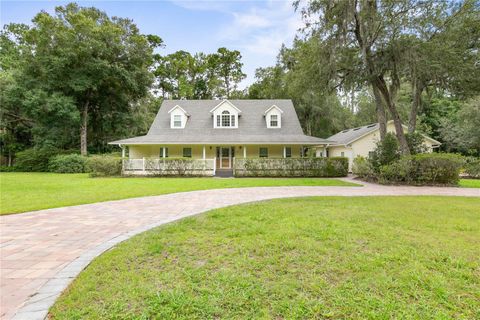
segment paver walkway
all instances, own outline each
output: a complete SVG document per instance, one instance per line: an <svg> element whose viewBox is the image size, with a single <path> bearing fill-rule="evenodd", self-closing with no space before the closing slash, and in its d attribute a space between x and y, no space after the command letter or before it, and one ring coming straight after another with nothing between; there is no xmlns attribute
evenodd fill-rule
<svg viewBox="0 0 480 320"><path fill-rule="evenodd" d="M357 196L402 195L480 196L480 189L417 187L391 187L366 184L362 187L264 187L197 191L114 201L44 210L0 217L0 280L1 290L0 319L44 319L50 306L71 281L89 264L91 260L106 250L136 234L165 223L220 207L255 201L277 198L307 196Z"/></svg>

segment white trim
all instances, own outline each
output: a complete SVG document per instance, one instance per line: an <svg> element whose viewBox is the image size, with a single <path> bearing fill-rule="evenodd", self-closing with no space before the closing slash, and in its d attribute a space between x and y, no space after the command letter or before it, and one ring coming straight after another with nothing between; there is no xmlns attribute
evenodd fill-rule
<svg viewBox="0 0 480 320"><path fill-rule="evenodd" d="M174 106L170 111L167 112L170 113L176 109L180 109L188 118L190 116L185 110L178 105Z"/></svg>
<svg viewBox="0 0 480 320"><path fill-rule="evenodd" d="M274 105L271 106L271 107L267 109L264 113L264 115L267 115L268 111L269 113L271 109L275 108L280 111L280 113L284 114L282 113L284 113L283 110L281 110L278 106Z"/></svg>
<svg viewBox="0 0 480 320"><path fill-rule="evenodd" d="M239 109L232 103L226 99L223 100L213 108L210 111L210 113L213 113L216 109L222 105L222 104L227 103L232 107L239 113L241 113L241 110Z"/></svg>

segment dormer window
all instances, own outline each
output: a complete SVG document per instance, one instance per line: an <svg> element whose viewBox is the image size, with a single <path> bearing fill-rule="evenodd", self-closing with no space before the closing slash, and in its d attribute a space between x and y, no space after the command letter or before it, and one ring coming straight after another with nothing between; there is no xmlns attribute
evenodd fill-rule
<svg viewBox="0 0 480 320"><path fill-rule="evenodd" d="M170 127L176 129L181 129L185 128L189 115L184 109L177 105L168 112L170 115Z"/></svg>
<svg viewBox="0 0 480 320"><path fill-rule="evenodd" d="M267 128L281 128L282 116L283 112L280 108L275 105L273 105L264 112L264 115L266 123Z"/></svg>
<svg viewBox="0 0 480 320"><path fill-rule="evenodd" d="M224 100L215 107L210 111L213 117L213 124L214 128L238 128L238 118L241 111L230 102L228 100Z"/></svg>
<svg viewBox="0 0 480 320"><path fill-rule="evenodd" d="M278 127L278 115L274 114L270 115L270 127Z"/></svg>

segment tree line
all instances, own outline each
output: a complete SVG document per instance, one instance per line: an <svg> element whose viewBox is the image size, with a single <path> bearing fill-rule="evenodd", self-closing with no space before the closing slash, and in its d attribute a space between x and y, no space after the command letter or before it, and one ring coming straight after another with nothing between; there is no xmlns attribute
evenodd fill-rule
<svg viewBox="0 0 480 320"><path fill-rule="evenodd" d="M141 34L134 22L126 18L111 17L96 8L71 4L57 7L54 14L39 12L29 25L10 23L0 32L0 143L2 155L11 160L15 153L27 148L78 149L82 154L111 151L107 141L146 133L163 99L286 98L293 100L303 128L307 134L325 137L346 128L379 122L384 137L386 120L393 119L397 129L406 123L409 132L420 131L442 142L445 150L480 155L480 75L479 68L480 10L478 1L470 0L461 1L367 0L316 0L307 2L295 1L292 9L301 12L306 26L298 33L292 46L281 48L275 65L256 69L254 84L241 91L237 87L244 77L240 51L221 48L212 53L178 51L170 54L161 54L164 43L160 36ZM397 138L404 154L410 152L403 130L397 130Z"/></svg>

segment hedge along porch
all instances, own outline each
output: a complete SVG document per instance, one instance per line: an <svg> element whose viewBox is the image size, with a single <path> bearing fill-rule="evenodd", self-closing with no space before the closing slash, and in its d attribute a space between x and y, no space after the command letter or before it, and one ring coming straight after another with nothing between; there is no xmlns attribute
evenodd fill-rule
<svg viewBox="0 0 480 320"><path fill-rule="evenodd" d="M240 166L244 172L243 162L237 161L245 159L271 160L276 159L300 159L316 153L318 146L300 145L290 144L286 145L270 144L254 144L234 145L230 144L212 145L176 145L164 144L162 145L134 145L122 146L123 168L124 174L145 174L168 175L199 175L210 176L226 174L233 175L236 168ZM276 169L283 170L287 168L282 165ZM268 163L281 163L271 161ZM241 175L250 175L244 173Z"/></svg>

